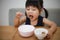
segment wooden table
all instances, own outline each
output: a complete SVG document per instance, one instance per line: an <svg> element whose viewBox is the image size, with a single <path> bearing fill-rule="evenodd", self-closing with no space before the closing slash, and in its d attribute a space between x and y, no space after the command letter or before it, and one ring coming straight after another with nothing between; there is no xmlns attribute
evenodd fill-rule
<svg viewBox="0 0 60 40"><path fill-rule="evenodd" d="M0 26L0 40L39 40L34 36L36 35L30 36L32 37L25 38L20 36L18 31L17 28L16 28L12 26ZM53 40L60 40L60 27L58 27L58 28L52 39Z"/></svg>

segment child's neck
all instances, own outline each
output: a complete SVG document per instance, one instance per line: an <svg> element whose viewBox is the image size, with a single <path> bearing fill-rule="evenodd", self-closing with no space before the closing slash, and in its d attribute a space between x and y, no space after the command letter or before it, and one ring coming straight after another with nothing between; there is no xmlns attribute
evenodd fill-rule
<svg viewBox="0 0 60 40"><path fill-rule="evenodd" d="M36 20L30 20L31 24L32 25L36 25L38 20L39 19L34 19Z"/></svg>
<svg viewBox="0 0 60 40"><path fill-rule="evenodd" d="M31 22L37 21L38 19L37 17L36 19L32 20L34 19L30 19Z"/></svg>

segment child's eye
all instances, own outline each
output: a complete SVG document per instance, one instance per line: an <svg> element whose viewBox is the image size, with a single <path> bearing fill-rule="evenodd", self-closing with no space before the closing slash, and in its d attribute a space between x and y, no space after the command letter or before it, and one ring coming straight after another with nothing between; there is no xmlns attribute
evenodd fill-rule
<svg viewBox="0 0 60 40"><path fill-rule="evenodd" d="M31 9L26 9L29 11Z"/></svg>
<svg viewBox="0 0 60 40"><path fill-rule="evenodd" d="M34 11L35 11L35 9L31 9Z"/></svg>

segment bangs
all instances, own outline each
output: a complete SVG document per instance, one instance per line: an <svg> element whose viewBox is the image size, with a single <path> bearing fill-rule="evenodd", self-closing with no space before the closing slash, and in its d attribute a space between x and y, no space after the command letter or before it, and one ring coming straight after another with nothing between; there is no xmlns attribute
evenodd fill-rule
<svg viewBox="0 0 60 40"><path fill-rule="evenodd" d="M25 7L34 6L32 7L37 7L38 9L42 8L39 6L39 1L35 0L29 0L27 1L26 2Z"/></svg>

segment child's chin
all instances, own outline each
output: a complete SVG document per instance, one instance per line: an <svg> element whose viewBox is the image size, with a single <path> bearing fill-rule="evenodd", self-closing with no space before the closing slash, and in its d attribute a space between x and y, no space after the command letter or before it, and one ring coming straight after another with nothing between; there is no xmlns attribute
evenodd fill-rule
<svg viewBox="0 0 60 40"><path fill-rule="evenodd" d="M34 21L36 19L32 18L32 20L30 17L31 21Z"/></svg>

